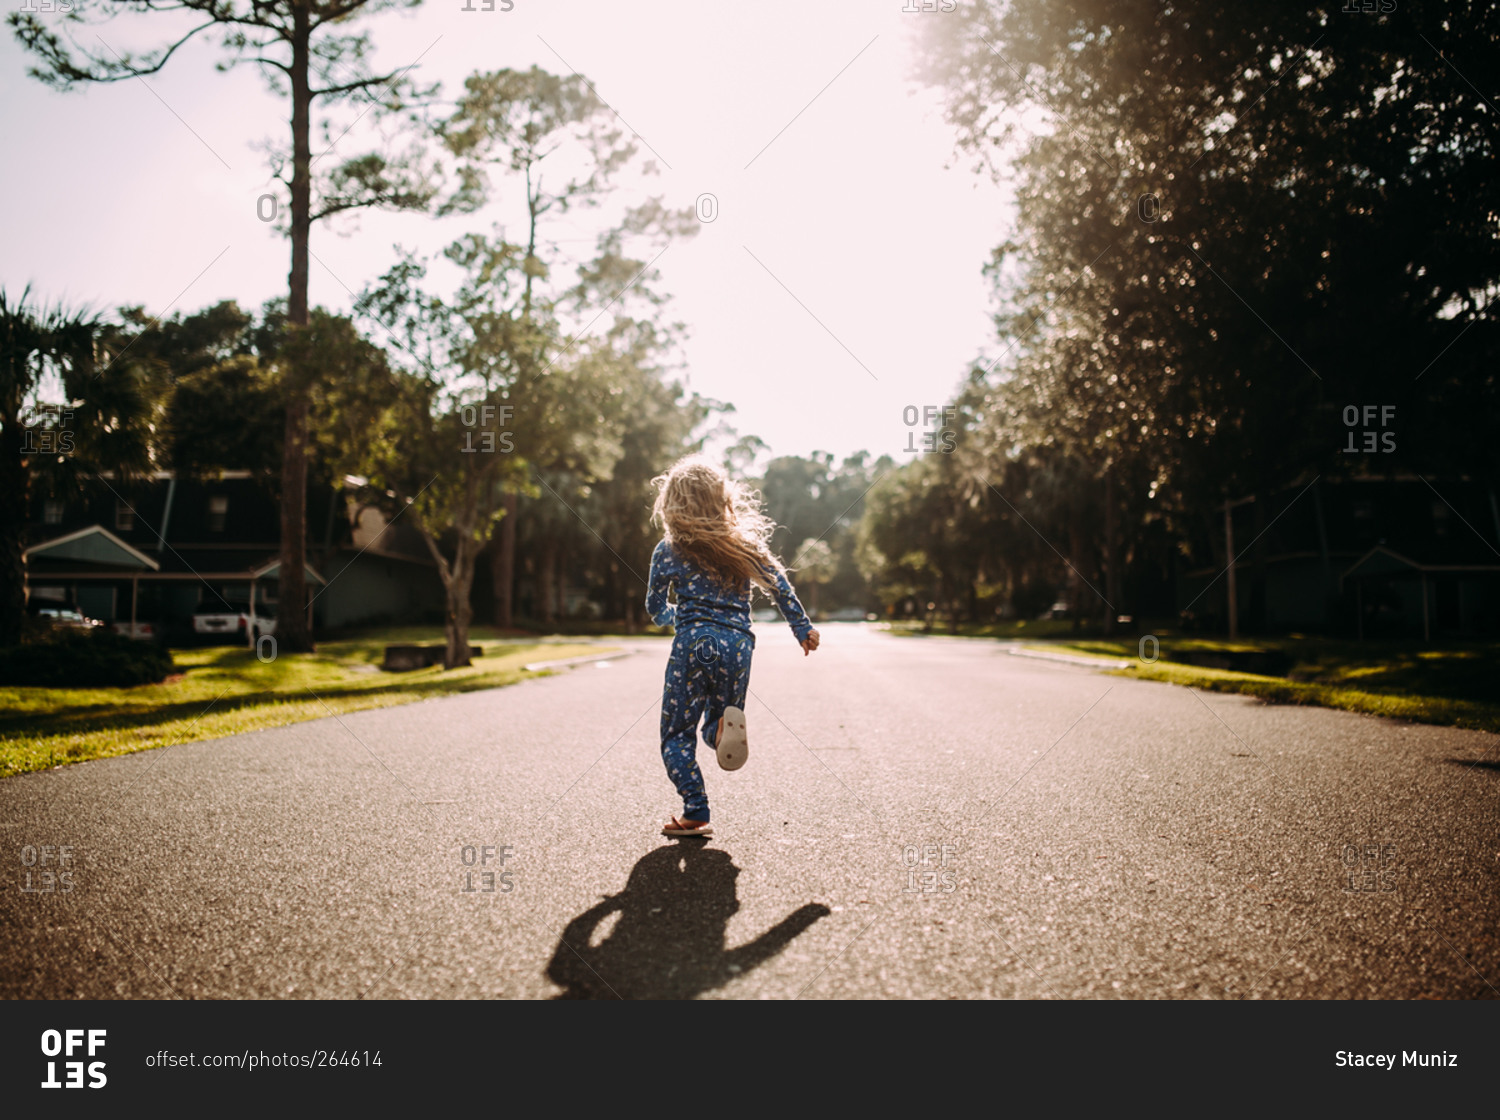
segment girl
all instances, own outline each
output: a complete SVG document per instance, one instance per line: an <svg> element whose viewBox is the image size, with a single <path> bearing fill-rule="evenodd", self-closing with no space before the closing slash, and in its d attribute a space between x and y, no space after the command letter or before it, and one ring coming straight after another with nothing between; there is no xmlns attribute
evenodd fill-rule
<svg viewBox="0 0 1500 1120"><path fill-rule="evenodd" d="M661 719L662 757L685 807L681 818L673 817L661 831L670 837L711 835L709 804L696 757L698 723L702 717L704 741L714 745L720 767L730 771L743 765L748 755L744 708L754 642L750 614L752 587L758 585L773 597L806 655L818 648L819 638L768 544L774 525L749 489L703 458L688 457L654 480L657 491L652 520L664 527L664 537L652 556L646 611L658 626L675 626L674 641L666 672ZM668 604L668 589L676 587L676 607Z"/></svg>

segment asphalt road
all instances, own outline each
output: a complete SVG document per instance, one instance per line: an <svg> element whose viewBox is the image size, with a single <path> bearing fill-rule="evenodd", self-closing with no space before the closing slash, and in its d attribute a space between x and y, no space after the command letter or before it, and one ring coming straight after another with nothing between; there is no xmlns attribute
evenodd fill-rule
<svg viewBox="0 0 1500 1120"><path fill-rule="evenodd" d="M1500 995L1500 753L1494 736L1207 694L1014 655L996 642L886 636L857 625L825 627L823 649L805 660L784 626L762 624L750 690L751 761L732 775L707 766L716 835L709 841L666 841L656 830L679 805L659 763L657 725L666 642L638 640L631 656L511 687L101 760L0 781L0 830L6 864L0 896L0 994L9 997L551 997L1494 998ZM33 891L45 870L69 870L72 890Z"/></svg>

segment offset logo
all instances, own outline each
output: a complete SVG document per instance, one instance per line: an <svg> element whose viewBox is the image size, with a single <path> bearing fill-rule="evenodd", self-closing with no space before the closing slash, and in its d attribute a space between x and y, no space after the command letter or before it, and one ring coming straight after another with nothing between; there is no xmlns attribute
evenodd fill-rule
<svg viewBox="0 0 1500 1120"><path fill-rule="evenodd" d="M24 873L25 881L19 892L36 894L69 893L74 889L72 866L74 862L72 845L25 845L21 851L21 863L26 869Z"/></svg>
<svg viewBox="0 0 1500 1120"><path fill-rule="evenodd" d="M908 432L908 443L902 452L913 453L921 452L951 454L956 446L956 432L948 426L956 419L957 409L954 405L935 406L929 405L919 410L916 405L907 405L903 410L903 422L906 427L914 429L918 426L919 415L926 429L923 433L922 447L918 447L914 442L915 431Z"/></svg>
<svg viewBox="0 0 1500 1120"><path fill-rule="evenodd" d="M462 865L466 868L471 868L477 863L482 867L486 866L491 858L498 856L498 863L503 870L496 872L491 870L461 872L461 893L496 893L498 880L498 893L509 893L514 889L513 870L503 869L508 859L514 856L515 850L512 845L467 844L462 847L460 855ZM476 873L480 885L475 887Z"/></svg>
<svg viewBox="0 0 1500 1120"><path fill-rule="evenodd" d="M60 1056L71 1058L86 1051L86 1056L92 1058L104 1047L107 1032L103 1029L70 1029L61 1031L50 1029L42 1032L40 1043L42 1054L50 1060ZM81 1057L76 1060L63 1061L47 1060L47 1078L41 1084L41 1088L103 1088L107 1083L105 1069L106 1063L102 1060L85 1063ZM65 1080L58 1080L57 1068L61 1063ZM89 1080L85 1086L85 1073Z"/></svg>
<svg viewBox="0 0 1500 1120"><path fill-rule="evenodd" d="M922 845L908 844L902 849L902 864L907 874L907 884L903 890L904 894L954 893L957 888L956 871L950 867L956 850L956 845L943 843ZM917 871L918 867L932 867L932 870Z"/></svg>

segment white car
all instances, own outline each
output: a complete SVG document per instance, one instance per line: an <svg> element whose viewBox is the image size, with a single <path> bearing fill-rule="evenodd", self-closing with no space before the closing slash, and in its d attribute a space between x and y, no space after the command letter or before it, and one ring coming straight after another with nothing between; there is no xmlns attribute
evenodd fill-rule
<svg viewBox="0 0 1500 1120"><path fill-rule="evenodd" d="M254 615L250 614L250 605L241 603L206 605L193 614L193 629L196 636L203 638L220 636L246 640L253 643L263 636L275 633L276 621L274 612L259 604Z"/></svg>
<svg viewBox="0 0 1500 1120"><path fill-rule="evenodd" d="M139 621L133 624L128 621L116 621L111 626L112 631L117 634L138 640L150 641L155 639L157 631L155 622Z"/></svg>
<svg viewBox="0 0 1500 1120"><path fill-rule="evenodd" d="M102 621L91 618L74 609L66 608L43 608L34 610L34 615L58 629L68 629L89 630L105 625Z"/></svg>
<svg viewBox="0 0 1500 1120"><path fill-rule="evenodd" d="M263 636L275 634L276 628L276 618L274 612L268 613L266 608L260 607L257 614L249 619L248 625L250 640L255 643Z"/></svg>

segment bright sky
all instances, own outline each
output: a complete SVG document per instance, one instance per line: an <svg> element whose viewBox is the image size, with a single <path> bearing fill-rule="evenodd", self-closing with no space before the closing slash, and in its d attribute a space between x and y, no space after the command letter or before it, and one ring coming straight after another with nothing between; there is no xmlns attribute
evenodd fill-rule
<svg viewBox="0 0 1500 1120"><path fill-rule="evenodd" d="M376 65L394 69L420 58L417 76L454 92L471 71L535 65L557 72L579 71L665 165L655 187L672 206L690 206L706 192L718 199L718 218L659 258L660 289L674 296L669 313L689 327L685 355L691 388L735 405L738 431L761 436L777 454L868 451L899 456L909 443L904 410L943 403L976 353L997 353L982 265L1005 234L1010 212L1000 190L957 158L935 94L912 81L912 38L920 21L946 18L943 13L902 12L911 0L712 5L696 0L514 0L513 11L476 12L487 0L428 0L416 13L375 19ZM212 39L184 48L159 76L59 95L24 75L27 61L7 30L0 52L12 200L0 213L0 284L15 294L29 282L38 297L106 308L134 302L154 313L192 311L229 297L252 309L286 290L288 244L256 217L256 199L270 188L262 141L286 137L285 112L251 66L221 75ZM312 302L347 311L351 295L389 266L394 242L433 252L466 228L486 229L498 212L438 223L419 215L363 214L343 237L322 225L313 231ZM96 30L115 49L149 46L164 36L152 17L127 16Z"/></svg>

